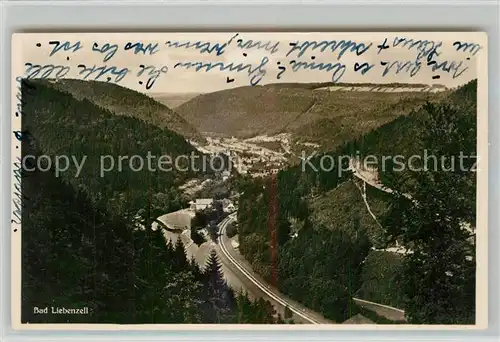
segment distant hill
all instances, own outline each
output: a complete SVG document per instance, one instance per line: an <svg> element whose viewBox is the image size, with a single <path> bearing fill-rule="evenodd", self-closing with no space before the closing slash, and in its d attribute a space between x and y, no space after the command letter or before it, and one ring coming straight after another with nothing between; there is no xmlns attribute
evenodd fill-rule
<svg viewBox="0 0 500 342"><path fill-rule="evenodd" d="M181 116L170 108L156 101L152 98L142 93L112 83L93 81L85 81L73 79L65 79L56 81L46 81L54 88L64 92L69 93L79 100L86 99L98 106L118 115L129 116L135 117L163 128L167 128L184 136L190 138L194 138L199 137L198 131Z"/></svg>
<svg viewBox="0 0 500 342"><path fill-rule="evenodd" d="M331 82L322 82L318 83L278 83L265 85L268 87L276 87L295 88L312 89L316 89L335 86L336 87L359 87L382 88L412 88L416 89L431 88L445 88L445 86L440 84L429 85L425 84L405 83L366 83L345 83L339 82L335 83Z"/></svg>
<svg viewBox="0 0 500 342"><path fill-rule="evenodd" d="M179 106L176 110L200 131L219 133L240 137L248 137L260 134L292 133L294 140L298 140L317 143L330 150L348 140L366 133L383 124L391 121L401 115L406 114L412 109L421 105L428 100L437 98L443 95L420 91L390 92L361 91L353 92L345 91L339 92L314 90L329 85L328 83L315 83L311 84L275 84L253 87L247 86L200 95ZM419 85L410 85L416 89Z"/></svg>
<svg viewBox="0 0 500 342"><path fill-rule="evenodd" d="M154 93L149 95L157 101L173 109L174 109L184 103L201 94L198 93Z"/></svg>

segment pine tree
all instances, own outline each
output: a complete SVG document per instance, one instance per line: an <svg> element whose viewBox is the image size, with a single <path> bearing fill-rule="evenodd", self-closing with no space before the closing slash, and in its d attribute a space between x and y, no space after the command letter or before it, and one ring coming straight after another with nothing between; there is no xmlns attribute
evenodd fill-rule
<svg viewBox="0 0 500 342"><path fill-rule="evenodd" d="M180 271L185 270L188 265L188 262L185 249L180 236L179 236L175 244L173 254L173 258L172 262L174 266L174 270L176 271Z"/></svg>
<svg viewBox="0 0 500 342"><path fill-rule="evenodd" d="M222 268L215 250L212 250L208 259L207 264L203 272L206 280L206 292L209 312L213 315L212 318L215 323L223 323L228 320L228 316L231 310L230 304L231 300L227 284L223 277Z"/></svg>
<svg viewBox="0 0 500 342"><path fill-rule="evenodd" d="M253 306L255 314L254 319L255 319L254 323L263 324L271 324L275 323L274 316L276 313L276 311L270 302L265 300L261 297L253 303Z"/></svg>
<svg viewBox="0 0 500 342"><path fill-rule="evenodd" d="M241 290L237 295L236 300L237 298L237 308L238 312L237 319L237 323L244 324L248 324L253 323L252 318L252 304L250 300L246 291L244 292Z"/></svg>
<svg viewBox="0 0 500 342"><path fill-rule="evenodd" d="M202 299L203 285L195 279L193 274L189 271L185 270L183 271L172 274L163 291L165 295L164 299L166 304L162 307L169 312L167 323L205 323L202 316Z"/></svg>
<svg viewBox="0 0 500 342"><path fill-rule="evenodd" d="M196 260L193 255L189 263L189 267L194 276L195 280L198 281L202 282L204 280L204 276L202 271L199 266Z"/></svg>
<svg viewBox="0 0 500 342"><path fill-rule="evenodd" d="M169 259L169 260L173 260L174 256L174 247L171 241L171 240L168 239L166 242L165 247L165 253Z"/></svg>

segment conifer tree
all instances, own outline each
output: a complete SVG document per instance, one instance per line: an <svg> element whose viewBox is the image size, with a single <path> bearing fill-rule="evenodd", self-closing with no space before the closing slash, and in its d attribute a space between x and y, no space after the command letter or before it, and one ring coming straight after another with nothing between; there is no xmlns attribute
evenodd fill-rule
<svg viewBox="0 0 500 342"><path fill-rule="evenodd" d="M215 250L212 250L210 254L204 271L204 275L206 280L207 300L209 304L209 309L214 316L213 317L215 323L222 323L228 320L228 315L231 309L230 304L231 299L225 279L223 278L222 267L220 263Z"/></svg>
<svg viewBox="0 0 500 342"><path fill-rule="evenodd" d="M180 271L186 269L188 265L188 262L185 249L180 236L179 236L175 244L173 254L174 259L172 260L173 262L175 272L176 271Z"/></svg>
<svg viewBox="0 0 500 342"><path fill-rule="evenodd" d="M237 298L237 307L238 313L237 318L237 322L243 324L248 324L252 323L252 304L250 300L246 291L240 290L237 295L236 300Z"/></svg>

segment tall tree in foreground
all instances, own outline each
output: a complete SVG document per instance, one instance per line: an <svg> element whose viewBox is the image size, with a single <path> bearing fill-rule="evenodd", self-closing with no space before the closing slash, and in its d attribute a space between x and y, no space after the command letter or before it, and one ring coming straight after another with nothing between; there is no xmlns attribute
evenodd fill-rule
<svg viewBox="0 0 500 342"><path fill-rule="evenodd" d="M172 260L174 264L174 270L179 271L185 270L189 264L181 237L179 236L176 241L173 252L174 256L173 260Z"/></svg>
<svg viewBox="0 0 500 342"><path fill-rule="evenodd" d="M426 171L414 173L415 183L411 201L400 194L393 204L393 214L389 219L391 235L400 237L405 245L412 247L414 253L406 256L400 282L406 297L405 310L408 322L414 324L473 324L475 320L475 208L476 174L470 171L474 159L457 160L461 153L468 156L475 155L476 143L475 106L452 107L448 105L434 105L428 104L425 108L428 114L426 132L422 139L422 146L429 154L437 157L437 165L430 165ZM441 163L441 157L447 157L445 162ZM451 157L456 158L453 166Z"/></svg>
<svg viewBox="0 0 500 342"><path fill-rule="evenodd" d="M207 265L204 270L204 274L206 282L207 310L208 315L207 320L213 319L213 323L227 323L231 321L230 315L231 311L231 305L234 300L234 296L227 285L223 277L222 267L220 263L215 250L212 250L208 259Z"/></svg>

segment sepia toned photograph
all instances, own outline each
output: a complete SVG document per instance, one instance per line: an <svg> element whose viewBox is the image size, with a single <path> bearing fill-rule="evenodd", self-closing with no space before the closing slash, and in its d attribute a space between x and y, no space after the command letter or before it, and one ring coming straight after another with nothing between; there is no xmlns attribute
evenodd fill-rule
<svg viewBox="0 0 500 342"><path fill-rule="evenodd" d="M484 328L487 324L487 36L480 32L406 32L350 33L344 32L190 33L22 33L12 36L12 321L18 329L38 327L93 329L117 327L245 327L357 329L371 327L399 328L420 326Z"/></svg>

